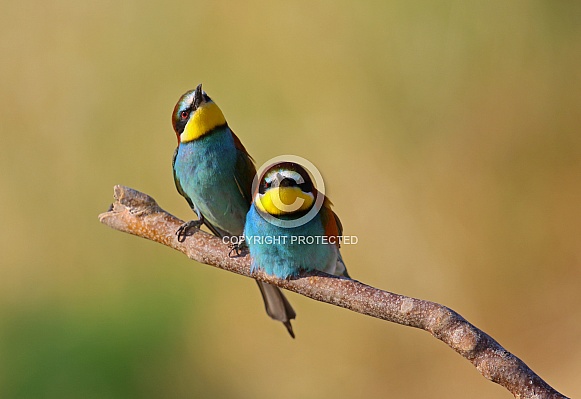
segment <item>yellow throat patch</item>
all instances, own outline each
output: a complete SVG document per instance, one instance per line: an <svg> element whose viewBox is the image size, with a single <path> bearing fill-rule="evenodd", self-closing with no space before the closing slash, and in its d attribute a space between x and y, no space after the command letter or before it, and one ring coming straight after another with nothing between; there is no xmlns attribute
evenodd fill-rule
<svg viewBox="0 0 581 399"><path fill-rule="evenodd" d="M220 108L213 102L207 102L209 103L202 104L194 113L191 117L180 136L180 141L183 143L195 140L201 137L217 127L226 124L226 120Z"/></svg>
<svg viewBox="0 0 581 399"><path fill-rule="evenodd" d="M314 197L312 194L303 192L299 187L276 187L269 189L264 195L257 194L255 198L255 204L260 211L276 216L293 214L297 212L306 211L311 207L314 202Z"/></svg>

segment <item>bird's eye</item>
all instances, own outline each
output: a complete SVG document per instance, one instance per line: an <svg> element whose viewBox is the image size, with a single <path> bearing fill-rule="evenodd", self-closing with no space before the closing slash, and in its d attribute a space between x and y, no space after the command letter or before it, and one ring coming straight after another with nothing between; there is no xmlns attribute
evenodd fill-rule
<svg viewBox="0 0 581 399"><path fill-rule="evenodd" d="M189 112L186 110L182 111L181 110L180 116L182 120L188 119L186 118L189 116Z"/></svg>
<svg viewBox="0 0 581 399"><path fill-rule="evenodd" d="M271 187L271 183L266 182L268 181L263 180L260 185L259 188L259 193L261 194L265 194L266 190L270 188Z"/></svg>

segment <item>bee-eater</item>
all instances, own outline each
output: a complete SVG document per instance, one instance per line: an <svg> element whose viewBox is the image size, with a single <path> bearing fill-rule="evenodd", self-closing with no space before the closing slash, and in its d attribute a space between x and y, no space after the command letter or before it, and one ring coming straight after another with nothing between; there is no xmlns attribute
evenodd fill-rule
<svg viewBox="0 0 581 399"><path fill-rule="evenodd" d="M317 270L336 275L349 276L339 250L342 227L340 220L331 208L331 202L315 188L308 172L299 164L292 162L282 162L269 167L260 179L254 198L253 205L247 215L244 232L245 243L249 250L252 261L252 270L260 269L271 275L284 279L296 275L302 270L308 271Z"/></svg>
<svg viewBox="0 0 581 399"><path fill-rule="evenodd" d="M180 241L184 240L190 228L199 228L203 223L218 237L242 235L246 216L252 200L252 183L256 170L252 159L239 139L229 127L221 110L202 89L201 83L196 89L186 92L178 101L173 111L172 122L178 142L173 158L173 173L177 190L187 201L198 217L198 220L188 222L181 226L176 233ZM292 307L279 288L269 284L257 281L264 301L267 313L270 317L283 323L294 339L294 334L290 320L296 316Z"/></svg>

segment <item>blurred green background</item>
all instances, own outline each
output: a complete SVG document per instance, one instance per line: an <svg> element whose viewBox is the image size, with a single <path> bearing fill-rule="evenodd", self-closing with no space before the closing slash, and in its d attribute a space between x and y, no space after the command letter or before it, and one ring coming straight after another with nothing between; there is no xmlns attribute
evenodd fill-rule
<svg viewBox="0 0 581 399"><path fill-rule="evenodd" d="M176 141L169 119L180 94L202 82L258 163L285 152L308 158L320 168L347 235L358 235L360 244L343 247L343 256L353 277L376 287L445 304L494 337L563 394L580 397L581 339L581 3L548 1L432 2L335 1L259 2L80 2L64 0L46 2L2 2L0 16L1 131L0 173L0 398L209 398L512 397L506 390L482 378L470 363L424 332L380 321L288 293L297 313L295 341L266 316L253 281L192 262L168 248L106 228L96 218L111 204L113 184L123 184L149 193L167 210L186 220L193 215L175 190L170 163Z"/></svg>

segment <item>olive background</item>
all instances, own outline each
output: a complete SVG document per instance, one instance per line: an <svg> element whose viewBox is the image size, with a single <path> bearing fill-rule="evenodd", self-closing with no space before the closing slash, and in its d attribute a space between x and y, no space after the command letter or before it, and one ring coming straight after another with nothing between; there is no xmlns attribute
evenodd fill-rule
<svg viewBox="0 0 581 399"><path fill-rule="evenodd" d="M470 363L425 332L381 321L288 293L297 312L295 341L265 315L258 290L251 280L196 263L163 246L106 228L96 217L108 209L115 184L124 184L152 195L165 209L185 220L194 217L172 181L171 159L177 141L169 118L179 96L201 82L259 165L275 155L294 154L312 161L322 173L347 235L357 235L359 243L341 248L352 277L379 288L441 303L455 310L501 343L564 395L581 396L581 339L581 4L577 2L525 1L462 2L400 1L186 2L118 1L91 2L4 1L0 8L0 121L0 396L4 398L353 398L357 397L442 398L511 398L510 392L484 379Z"/></svg>

